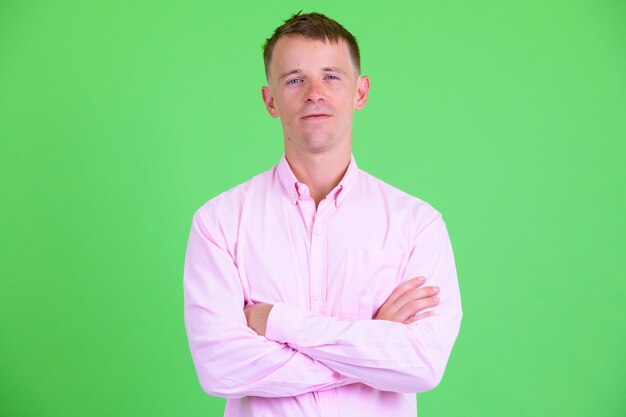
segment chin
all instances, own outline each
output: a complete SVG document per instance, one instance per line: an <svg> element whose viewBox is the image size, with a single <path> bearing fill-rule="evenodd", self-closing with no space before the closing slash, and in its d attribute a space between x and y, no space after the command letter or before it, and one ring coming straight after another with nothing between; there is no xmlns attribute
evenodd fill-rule
<svg viewBox="0 0 626 417"><path fill-rule="evenodd" d="M336 137L328 132L322 132L321 130L311 131L310 130L306 132L299 132L295 134L287 135L285 143L286 145L294 149L299 149L308 152L318 153L327 151L334 148L338 145Z"/></svg>
<svg viewBox="0 0 626 417"><path fill-rule="evenodd" d="M308 149L318 151L325 151L333 147L334 141L332 137L324 137L307 138L304 140L304 144Z"/></svg>

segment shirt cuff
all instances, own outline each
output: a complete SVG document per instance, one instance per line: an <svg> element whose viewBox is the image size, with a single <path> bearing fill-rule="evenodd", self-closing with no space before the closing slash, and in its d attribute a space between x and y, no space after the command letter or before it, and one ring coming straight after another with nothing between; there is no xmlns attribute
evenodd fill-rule
<svg viewBox="0 0 626 417"><path fill-rule="evenodd" d="M267 320L265 337L270 340L285 343L295 348L298 340L298 333L302 323L310 313L300 308L284 303L278 303L273 305Z"/></svg>

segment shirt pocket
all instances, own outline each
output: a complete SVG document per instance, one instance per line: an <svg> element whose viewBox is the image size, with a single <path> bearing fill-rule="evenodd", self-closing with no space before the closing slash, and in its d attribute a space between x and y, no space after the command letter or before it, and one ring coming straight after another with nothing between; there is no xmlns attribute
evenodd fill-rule
<svg viewBox="0 0 626 417"><path fill-rule="evenodd" d="M405 252L399 251L385 251L365 249L348 249L346 253L343 283L340 298L340 317L344 319L359 320L367 320L372 319L374 315L395 288L400 283L401 268Z"/></svg>

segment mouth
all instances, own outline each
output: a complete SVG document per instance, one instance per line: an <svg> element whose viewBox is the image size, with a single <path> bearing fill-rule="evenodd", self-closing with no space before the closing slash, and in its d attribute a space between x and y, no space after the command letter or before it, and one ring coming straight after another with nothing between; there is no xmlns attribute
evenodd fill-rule
<svg viewBox="0 0 626 417"><path fill-rule="evenodd" d="M304 120L309 121L313 121L324 120L331 117L331 115L330 114L320 113L313 113L315 114L310 114L302 117L301 119Z"/></svg>

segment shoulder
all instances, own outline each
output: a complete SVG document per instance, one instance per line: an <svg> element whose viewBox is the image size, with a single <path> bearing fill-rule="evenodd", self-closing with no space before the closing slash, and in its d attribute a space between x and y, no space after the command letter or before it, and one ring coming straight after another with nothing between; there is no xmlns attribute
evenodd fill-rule
<svg viewBox="0 0 626 417"><path fill-rule="evenodd" d="M252 196L262 193L270 187L274 177L275 167L271 168L258 174L248 180L229 189L217 195L206 202L196 210L194 217L209 226L219 227L225 223L236 222L247 203Z"/></svg>

